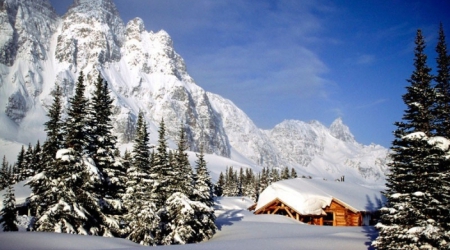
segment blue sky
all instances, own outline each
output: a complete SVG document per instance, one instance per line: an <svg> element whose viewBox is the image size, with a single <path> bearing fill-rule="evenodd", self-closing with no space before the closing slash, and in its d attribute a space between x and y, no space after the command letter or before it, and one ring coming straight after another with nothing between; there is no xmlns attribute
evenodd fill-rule
<svg viewBox="0 0 450 250"><path fill-rule="evenodd" d="M401 120L405 108L402 99L408 79L413 71L414 41L417 29L421 28L427 43L428 64L435 69L435 52L439 23L443 23L446 35L450 38L450 1L444 0L417 1L387 0L339 0L335 1L319 0L265 1L207 0L114 0L122 18L126 23L135 17L143 18L147 30L166 30L172 37L176 51L184 58L189 73L200 87L231 100L249 116L259 128L270 129L287 118L305 121L318 120L328 127L338 116L349 126L357 141L364 144L376 143L388 147L393 139L394 122ZM50 0L58 13L63 14L71 4L72 0Z"/></svg>

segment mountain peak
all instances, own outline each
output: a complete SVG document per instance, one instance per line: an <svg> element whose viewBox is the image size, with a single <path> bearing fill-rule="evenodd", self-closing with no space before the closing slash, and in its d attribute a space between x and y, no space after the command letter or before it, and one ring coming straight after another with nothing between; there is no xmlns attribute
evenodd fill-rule
<svg viewBox="0 0 450 250"><path fill-rule="evenodd" d="M339 117L332 123L329 129L332 136L333 136L336 138L346 142L355 142L354 136L353 135L350 131L349 127L344 124L341 117Z"/></svg>
<svg viewBox="0 0 450 250"><path fill-rule="evenodd" d="M121 57L120 50L125 38L125 26L120 16L114 3L110 0L75 0L73 4L68 11L63 17L63 22L61 32L58 38L56 56L59 62L66 62L74 65L74 72L87 68L94 68L105 63L120 61Z"/></svg>
<svg viewBox="0 0 450 250"><path fill-rule="evenodd" d="M73 4L70 8L69 10L72 9L81 10L90 10L92 11L105 10L114 14L119 15L116 7L112 0L75 0ZM84 12L86 11L81 11Z"/></svg>

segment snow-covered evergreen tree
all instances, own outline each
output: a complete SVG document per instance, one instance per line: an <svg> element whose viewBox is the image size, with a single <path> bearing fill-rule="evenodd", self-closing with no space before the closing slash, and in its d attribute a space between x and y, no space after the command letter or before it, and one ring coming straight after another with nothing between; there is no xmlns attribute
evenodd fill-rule
<svg viewBox="0 0 450 250"><path fill-rule="evenodd" d="M186 152L188 148L185 130L183 126L180 127L179 137L177 145L177 149L174 156L175 162L174 160L172 168L174 171L174 177L173 175L174 181L174 192L179 192L184 193L187 197L191 197L193 193L193 175L192 168L189 162L188 156Z"/></svg>
<svg viewBox="0 0 450 250"><path fill-rule="evenodd" d="M431 71L426 62L427 57L424 53L425 43L421 31L417 31L414 63L415 69L411 77L408 81L411 85L407 87L407 93L402 96L407 108L401 122L396 122L397 129L394 133L395 139L391 148L391 157L392 161L389 165L391 171L387 179L387 189L385 193L388 200L387 206L381 209L381 221L377 226L380 230L379 236L372 244L379 249L397 249L442 248L447 247L449 241L443 233L442 227L436 219L436 214L443 213L440 199L433 190L443 183L435 181L443 177L439 175L439 170L447 164L444 156L445 152L435 143L436 139L432 137L437 127L432 113L435 100L435 92L431 86Z"/></svg>
<svg viewBox="0 0 450 250"><path fill-rule="evenodd" d="M24 146L22 146L20 151L17 157L17 161L16 162L14 165L14 171L13 169L14 175L13 182L16 183L21 181L24 180L24 176L26 171L27 166L26 161L26 156L25 158L26 152Z"/></svg>
<svg viewBox="0 0 450 250"><path fill-rule="evenodd" d="M243 196L244 196L252 198L254 200L256 199L256 195L254 187L255 183L255 176L252 169L249 168L245 170L245 178L243 184L243 191L244 189Z"/></svg>
<svg viewBox="0 0 450 250"><path fill-rule="evenodd" d="M262 171L261 175L259 179L260 187L259 193L263 192L267 187L269 184L269 176L270 172L269 168L263 168Z"/></svg>
<svg viewBox="0 0 450 250"><path fill-rule="evenodd" d="M153 161L151 170L151 174L154 175L156 180L154 192L158 195L158 199L155 203L158 208L162 207L169 196L173 194L177 188L177 184L175 183L177 180L176 175L179 174L173 168L169 159L168 149L166 137L166 130L164 121L162 118L158 132L158 143L155 154L153 157Z"/></svg>
<svg viewBox="0 0 450 250"><path fill-rule="evenodd" d="M439 30L439 38L436 50L438 56L436 60L437 64L437 76L434 77L436 83L435 87L436 95L436 103L434 113L436 121L436 135L444 137L448 139L450 138L450 55L448 54L445 36L442 23L441 22ZM434 187L433 191L440 201L439 205L442 209L437 215L436 213L437 220L446 232L450 232L450 175L449 177L450 169L450 164L444 161L439 170L439 175L434 177L438 183Z"/></svg>
<svg viewBox="0 0 450 250"><path fill-rule="evenodd" d="M89 129L87 125L89 124L86 118L87 118L89 103L88 99L84 95L85 90L84 77L83 71L82 73L81 71L76 84L75 90L75 94L69 101L70 105L68 109L68 116L65 122L65 139L64 143L66 148L73 148L76 152L82 153L89 146L90 140L90 136L88 133Z"/></svg>
<svg viewBox="0 0 450 250"><path fill-rule="evenodd" d="M291 168L291 172L290 177L293 178L297 178L298 176L298 175L295 169L293 168Z"/></svg>
<svg viewBox="0 0 450 250"><path fill-rule="evenodd" d="M213 220L206 215L214 214L214 209L199 201L191 201L185 194L177 192L171 195L166 201L165 205L167 216L167 225L168 229L161 243L166 245L175 244L182 244L198 242L211 238L214 233L215 233L216 227Z"/></svg>
<svg viewBox="0 0 450 250"><path fill-rule="evenodd" d="M0 212L0 224L2 224L3 230L4 231L18 231L18 228L17 223L18 223L16 215L17 214L15 200L14 188L13 187L12 180L11 176L8 176L9 178L4 196L3 203L3 208Z"/></svg>
<svg viewBox="0 0 450 250"><path fill-rule="evenodd" d="M42 208L42 212L36 215L36 221L33 228L38 231L80 234L88 234L88 230L84 227L89 217L87 210L78 203L78 198L79 192L84 192L82 188L84 181L82 175L86 170L80 157L75 156L76 152L72 149L62 149L57 152L55 164L53 167L46 170L49 187L42 192L39 196L47 197L45 207ZM39 174L33 178L40 179Z"/></svg>
<svg viewBox="0 0 450 250"><path fill-rule="evenodd" d="M223 174L223 172L222 171L219 175L219 177L217 183L215 184L214 191L215 195L219 197L223 195L223 189L225 185L225 178Z"/></svg>
<svg viewBox="0 0 450 250"><path fill-rule="evenodd" d="M281 180L280 175L280 174L277 168L272 168L269 175L269 186L272 183L276 182L280 180Z"/></svg>
<svg viewBox="0 0 450 250"><path fill-rule="evenodd" d="M8 163L6 159L6 156L3 156L1 168L0 166L0 190L1 190L5 189L8 185L10 176L9 178L9 176Z"/></svg>
<svg viewBox="0 0 450 250"><path fill-rule="evenodd" d="M116 146L116 137L112 135L112 127L111 123L112 109L112 105L113 101L109 95L108 85L99 74L96 84L96 88L92 98L92 115L94 122L91 129L93 134L91 136L93 143L91 147L93 151L93 158L96 165L103 175L103 181L100 187L96 187L99 191L102 201L102 208L104 212L110 216L114 216L116 220L120 218L116 217L123 213L122 202L122 197L125 193L126 171L121 162L119 157L115 156Z"/></svg>
<svg viewBox="0 0 450 250"><path fill-rule="evenodd" d="M227 197L233 196L237 196L239 192L237 172L235 171L234 170L232 166L226 168L225 183L223 190L223 196L229 196Z"/></svg>
<svg viewBox="0 0 450 250"><path fill-rule="evenodd" d="M29 185L32 191L30 198L30 209L32 210L32 214L39 216L49 201L51 197L47 197L46 195L51 187L53 176L51 176L52 171L56 164L56 159L55 157L58 150L62 148L63 140L63 136L61 116L61 112L62 108L61 99L62 94L61 89L57 84L53 93L54 98L52 105L49 110L47 115L50 119L44 124L47 137L43 145L42 153L36 166L35 175L26 185Z"/></svg>
<svg viewBox="0 0 450 250"><path fill-rule="evenodd" d="M281 174L280 178L283 180L288 179L290 179L291 178L289 170L289 169L287 166L283 168Z"/></svg>
<svg viewBox="0 0 450 250"><path fill-rule="evenodd" d="M203 206L197 207L194 209L196 218L197 218L198 222L193 228L196 233L195 237L195 241L198 242L209 239L214 235L217 229L215 225L214 205L213 192L213 185L209 174L204 156L203 150L202 148L197 156L196 167L196 176L195 180L194 189L193 200L201 203L205 205L208 209L203 208Z"/></svg>
<svg viewBox="0 0 450 250"><path fill-rule="evenodd" d="M39 170L41 168L40 165L42 162L42 153L43 155L42 149L40 143L39 139L33 149L31 162L29 165L29 175L28 177L34 176Z"/></svg>
<svg viewBox="0 0 450 250"><path fill-rule="evenodd" d="M124 216L124 220L126 224L126 228L125 233L130 240L143 245L154 245L160 243L160 219L157 213L157 208L154 202L157 197L154 196L153 189L154 180L150 175L150 148L148 144L149 140L149 135L147 131L147 127L142 112L139 112L136 131L136 137L133 147L131 165L130 163L127 172L126 192L123 198L124 204L128 212ZM127 154L124 157L125 161L129 158Z"/></svg>
<svg viewBox="0 0 450 250"><path fill-rule="evenodd" d="M434 111L436 122L436 135L445 137L450 138L450 72L450 59L449 55L447 51L447 47L442 23L441 22L439 32L439 38L438 43L436 47L436 51L438 55L436 60L437 66L437 74L434 79L436 83L435 87L436 95L436 103Z"/></svg>

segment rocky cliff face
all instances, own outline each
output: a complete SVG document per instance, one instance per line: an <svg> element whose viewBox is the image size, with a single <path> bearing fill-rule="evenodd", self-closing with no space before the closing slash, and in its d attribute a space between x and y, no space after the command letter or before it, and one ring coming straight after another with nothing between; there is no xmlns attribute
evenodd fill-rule
<svg viewBox="0 0 450 250"><path fill-rule="evenodd" d="M7 116L16 123L20 123L28 111L34 106L36 99L42 92L43 79L40 73L42 70L42 63L49 58L50 45L49 38L54 34L59 22L59 18L47 0L25 1L27 0L4 0L0 2L0 87L3 87L5 93L4 98L0 106Z"/></svg>
<svg viewBox="0 0 450 250"><path fill-rule="evenodd" d="M114 129L122 144L133 140L137 112L143 110L148 121L152 142L156 141L158 124L163 118L167 126L168 138L175 142L181 125L186 127L191 151L198 151L202 146L207 153L238 159L244 158L258 166L280 167L285 166L294 167L306 173L338 175L341 170L354 172L358 178L375 180L384 178L386 150L380 147L367 147L358 144L348 129L339 118L328 128L317 122L286 121L267 131L259 129L246 114L231 102L215 94L208 93L198 86L189 75L183 59L174 49L171 37L163 30L157 32L147 31L141 18L135 18L124 25L112 0L76 0L65 15L59 18L47 0L0 0L0 117L0 122L18 128L13 137L10 132L0 131L0 137L18 140L26 144L31 140L42 139L43 133L33 133L42 130L42 125L45 120L45 111L52 101L51 93L56 83L63 88L66 102L73 93L75 81L82 70L86 76L87 96L93 91L93 84L99 71L108 82L114 102Z"/></svg>

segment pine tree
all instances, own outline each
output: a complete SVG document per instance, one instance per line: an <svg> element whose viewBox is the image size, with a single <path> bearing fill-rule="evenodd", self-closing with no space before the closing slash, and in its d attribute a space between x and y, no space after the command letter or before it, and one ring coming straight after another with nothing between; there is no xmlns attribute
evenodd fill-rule
<svg viewBox="0 0 450 250"><path fill-rule="evenodd" d="M39 140L38 140L33 150L32 155L31 163L30 167L30 171L29 175L30 177L35 175L41 169L42 159L42 155L43 153L40 144Z"/></svg>
<svg viewBox="0 0 450 250"><path fill-rule="evenodd" d="M436 183L434 180L440 176L436 174L444 162L442 150L436 148L429 140L436 130L433 114L433 108L435 101L434 91L431 86L431 71L426 62L427 57L424 53L425 43L421 31L417 32L414 64L415 68L411 77L408 81L411 85L407 87L407 93L402 96L407 108L403 116L402 122L396 122L397 129L394 133L395 139L391 148L391 157L392 161L389 165L391 171L387 178L387 189L385 193L388 200L387 206L381 209L381 221L377 226L380 230L379 236L372 244L379 249L391 249L442 248L446 242L442 234L437 232L442 231L441 225L436 224L434 213L440 213L439 202L434 196L432 188Z"/></svg>
<svg viewBox="0 0 450 250"><path fill-rule="evenodd" d="M270 170L269 185L272 183L279 181L281 179L280 176L278 169L274 168L272 168L271 172Z"/></svg>
<svg viewBox="0 0 450 250"><path fill-rule="evenodd" d="M436 134L443 137L450 138L450 73L450 59L447 51L447 47L442 23L441 22L439 32L439 38L438 43L436 47L436 52L438 53L437 62L437 76L434 78L436 83L435 87L436 95L436 104L434 112L435 117L436 121Z"/></svg>
<svg viewBox="0 0 450 250"><path fill-rule="evenodd" d="M223 189L225 185L225 178L223 174L223 172L221 172L219 176L219 178L215 186L214 191L215 195L219 197L223 195Z"/></svg>
<svg viewBox="0 0 450 250"><path fill-rule="evenodd" d="M244 196L252 198L254 200L256 199L256 195L254 187L255 183L255 177L253 172L252 169L246 169L245 178L245 180L243 184L244 188L244 192L243 194Z"/></svg>
<svg viewBox="0 0 450 250"><path fill-rule="evenodd" d="M29 143L27 151L25 152L24 159L24 165L22 169L20 174L21 178L19 179L24 180L33 175L34 161L33 162L34 151L32 145L31 147L31 143Z"/></svg>
<svg viewBox="0 0 450 250"><path fill-rule="evenodd" d="M158 208L162 208L164 204L168 197L174 193L176 189L176 184L174 183L176 180L176 174L173 170L169 160L168 149L166 138L165 124L162 118L158 132L158 143L154 157L152 166L151 173L155 175L156 181L154 192L158 195L157 201L155 203Z"/></svg>
<svg viewBox="0 0 450 250"><path fill-rule="evenodd" d="M283 168L282 171L280 178L283 180L289 179L291 178L289 170L289 169L287 166Z"/></svg>
<svg viewBox="0 0 450 250"><path fill-rule="evenodd" d="M62 92L60 86L56 84L55 89L53 95L54 97L52 105L49 110L47 115L50 119L44 124L47 135L46 140L43 145L43 155L42 157L44 162L47 162L49 158L55 158L56 152L62 148L63 140L63 133L62 129L63 125L61 117L62 115ZM36 172L40 172L39 170Z"/></svg>
<svg viewBox="0 0 450 250"><path fill-rule="evenodd" d="M199 242L203 240L211 238L215 231L214 221L207 216L214 213L214 211L203 203L198 201L191 201L184 193L176 192L169 197L166 202L165 205L167 216L167 233L165 234L161 243L165 245L178 244L182 244Z"/></svg>
<svg viewBox="0 0 450 250"><path fill-rule="evenodd" d="M291 175L290 173L291 178L297 178L298 176L296 170L293 168L291 168Z"/></svg>
<svg viewBox="0 0 450 250"><path fill-rule="evenodd" d="M188 147L187 146L187 142L185 130L183 126L180 126L179 138L175 155L175 160L173 164L172 163L175 174L173 177L175 179L174 182L175 187L173 192L179 192L184 193L187 197L191 197L193 193L193 175L192 168L189 161L186 151Z"/></svg>
<svg viewBox="0 0 450 250"><path fill-rule="evenodd" d="M4 223L3 224L3 231L18 231L18 228L17 223L18 223L16 215L17 213L16 209L15 198L14 189L12 185L12 180L11 176L9 176L6 191L4 195L3 206L3 208L0 213L1 217L0 220L0 224Z"/></svg>
<svg viewBox="0 0 450 250"><path fill-rule="evenodd" d="M435 82L436 102L434 110L434 115L436 127L436 135L441 137L450 138L450 58L448 53L442 22L439 28L439 37L436 49L438 56L436 60L437 66L437 74L434 78ZM431 217L437 221L438 225L442 226L444 232L450 232L450 163L445 159L432 159L437 167L430 174L428 178L430 183L434 183L434 185L429 185L429 191L438 203L434 202L426 210Z"/></svg>
<svg viewBox="0 0 450 250"><path fill-rule="evenodd" d="M84 164L89 164L89 159L84 159L73 149L62 149L57 152L55 166L46 170L49 177L49 188L43 190L42 196L47 197L46 201L46 205L36 217L36 221L33 228L38 231L80 234L89 234L109 236L108 227L101 225L100 219L105 216L101 212L98 206L98 200L88 191L93 183L89 180L100 178L87 170L91 167Z"/></svg>
<svg viewBox="0 0 450 250"><path fill-rule="evenodd" d="M127 173L126 192L123 199L127 212L124 216L124 220L127 225L125 232L127 238L137 243L144 245L154 245L159 243L161 235L160 228L160 219L157 213L158 208L155 205L156 198L153 192L154 179L150 175L150 148L148 144L149 140L149 135L147 131L147 127L142 112L139 112L136 131L137 131L135 141L133 147L131 164L127 169ZM126 161L129 157L126 152L124 158Z"/></svg>
<svg viewBox="0 0 450 250"><path fill-rule="evenodd" d="M201 148L200 152L197 156L196 167L196 175L194 193L193 200L199 202L204 205L194 207L194 213L196 217L198 222L193 228L195 232L195 242L199 242L204 240L209 239L214 235L217 229L215 225L215 218L213 206L214 206L213 194L211 178L210 178L205 159L204 158L203 149Z"/></svg>
<svg viewBox="0 0 450 250"><path fill-rule="evenodd" d="M50 175L56 164L55 156L58 150L62 148L63 140L63 136L61 116L62 110L61 98L62 94L61 89L57 84L53 93L54 97L52 105L49 110L47 115L50 119L44 124L47 137L43 145L42 153L40 157L39 162L36 166L35 175L27 184L31 187L32 193L30 199L30 207L34 215L39 216L46 207L51 198L45 195L51 187L52 179L56 177Z"/></svg>
<svg viewBox="0 0 450 250"><path fill-rule="evenodd" d="M105 213L118 219L118 216L122 214L122 201L121 199L125 192L126 174L126 170L122 165L119 158L115 156L116 152L116 137L112 135L112 128L111 121L113 100L109 95L108 85L99 74L97 81L95 85L96 88L92 98L92 115L94 123L91 126L92 133L91 137L93 141L91 148L95 164L104 177L100 187L96 187L102 200L102 208Z"/></svg>
<svg viewBox="0 0 450 250"><path fill-rule="evenodd" d="M28 167L26 165L26 161L25 157L26 153L24 146L22 146L20 151L17 157L17 160L15 164L14 165L14 171L13 169L14 174L13 183L16 183L21 181L24 180L24 174L26 170L24 170Z"/></svg>
<svg viewBox="0 0 450 250"><path fill-rule="evenodd" d="M0 170L0 190L1 190L5 189L8 185L9 179L10 178L9 176L8 163L6 159L6 156L3 156L2 164Z"/></svg>
<svg viewBox="0 0 450 250"><path fill-rule="evenodd" d="M260 178L260 188L259 193L263 192L266 189L269 184L269 169L264 167L263 166L262 172Z"/></svg>
<svg viewBox="0 0 450 250"><path fill-rule="evenodd" d="M196 168L196 177L194 187L194 200L199 201L206 204L207 206L212 207L214 202L213 201L212 183L209 174L204 157L203 150L201 149L199 154L197 154Z"/></svg>
<svg viewBox="0 0 450 250"><path fill-rule="evenodd" d="M90 140L90 136L87 131L91 130L87 127L88 122L86 116L88 109L89 104L88 99L84 96L85 88L84 79L84 75L81 71L77 81L75 90L75 94L70 100L70 106L68 110L68 116L65 122L65 136L66 134L65 143L65 148L73 148L76 152L82 153L89 145Z"/></svg>

